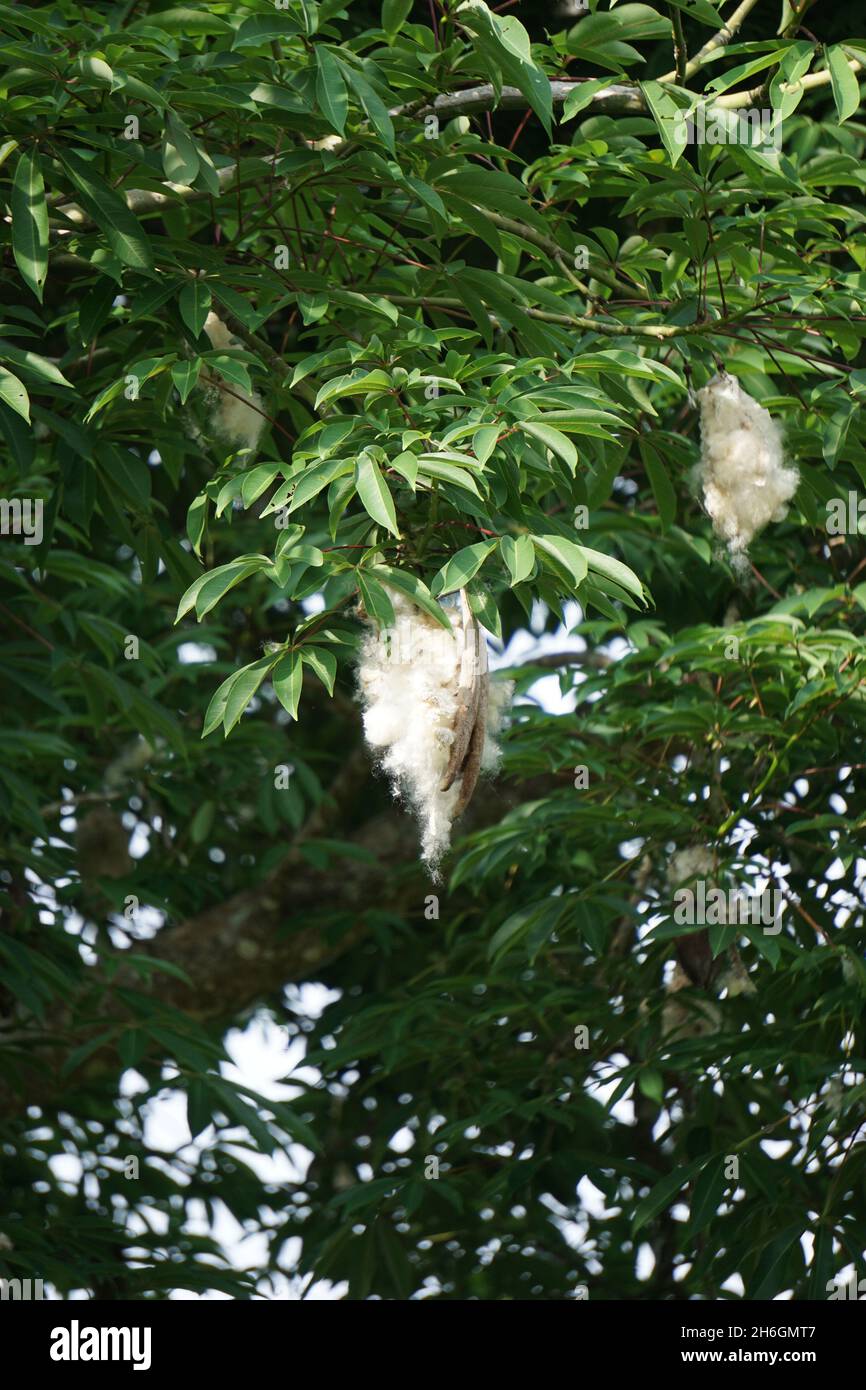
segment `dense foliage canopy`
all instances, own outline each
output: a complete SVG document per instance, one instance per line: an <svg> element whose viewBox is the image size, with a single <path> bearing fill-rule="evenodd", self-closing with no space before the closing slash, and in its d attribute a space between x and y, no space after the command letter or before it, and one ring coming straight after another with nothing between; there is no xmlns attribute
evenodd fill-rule
<svg viewBox="0 0 866 1390"><path fill-rule="evenodd" d="M821 1297L845 1269L866 1276L864 861L866 734L866 558L857 510L866 488L864 144L858 80L866 52L840 9L791 0L494 6L446 1L56 2L0 5L0 192L4 294L0 335L2 724L0 735L0 1273L99 1298L161 1298L176 1290L278 1298L316 1282L350 1298L628 1298ZM355 651L365 621L388 626L396 590L431 612L461 587L517 683L500 777L480 783L436 885L419 862L417 827L373 769L356 702ZM696 394L723 368L779 422L801 482L790 510L753 541L744 574L715 538L694 473L700 450ZM671 855L698 849L723 889L766 884L785 900L781 930L676 921ZM298 1072L261 1096L229 1064L225 1035L264 1010ZM258 1240L248 1267L218 1239L225 1213ZM719 137L721 115L764 113L763 140ZM153 1125L184 1100L169 1146Z"/></svg>

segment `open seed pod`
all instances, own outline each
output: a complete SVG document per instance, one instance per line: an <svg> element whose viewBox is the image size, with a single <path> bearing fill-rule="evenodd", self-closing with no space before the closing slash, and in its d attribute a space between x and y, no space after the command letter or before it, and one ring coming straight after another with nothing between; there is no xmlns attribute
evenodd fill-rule
<svg viewBox="0 0 866 1390"><path fill-rule="evenodd" d="M494 768L499 753L494 736L511 693L499 682L495 702L491 697L485 634L471 612L465 591L447 597L441 605L451 624L451 637L431 615L400 593L388 591L395 613L394 628L384 631L371 624L361 645L358 675L366 740L391 778L394 793L410 804L420 824L423 858L433 870L449 847L452 824L470 802L481 770Z"/></svg>
<svg viewBox="0 0 866 1390"><path fill-rule="evenodd" d="M769 522L783 520L799 481L798 470L785 462L781 430L765 408L753 399L731 373L719 372L697 394L700 413L702 451L697 477L703 491L703 500L717 536L726 544L734 569L743 574L747 568L746 551L751 542Z"/></svg>
<svg viewBox="0 0 866 1390"><path fill-rule="evenodd" d="M446 793L456 782L460 788L454 816L459 816L471 800L481 767L487 722L490 684L486 641L479 625L470 610L465 591L461 589L458 645L462 645L462 654L459 685L460 699L453 726L454 740L440 790Z"/></svg>

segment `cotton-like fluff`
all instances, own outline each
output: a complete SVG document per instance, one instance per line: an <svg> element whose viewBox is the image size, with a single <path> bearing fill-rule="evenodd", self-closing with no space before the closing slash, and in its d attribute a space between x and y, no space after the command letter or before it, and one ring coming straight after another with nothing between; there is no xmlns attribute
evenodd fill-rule
<svg viewBox="0 0 866 1390"><path fill-rule="evenodd" d="M266 422L262 398L256 391L249 394L236 384L223 382L223 378L217 377L219 399L212 417L212 424L218 436L236 448L252 450L256 448ZM230 333L226 325L214 312L209 312L204 325L204 330L215 350L220 351L242 348L242 344Z"/></svg>
<svg viewBox="0 0 866 1390"><path fill-rule="evenodd" d="M678 961L674 966L673 972L665 987L666 998L661 1015L662 1037L671 1042L698 1038L717 1033L721 1025L721 1011L715 1002L698 997L693 991L686 1006L677 997L682 990L693 990L692 980ZM705 846L695 845L676 851L671 857L667 866L666 877L671 888L710 878L715 868L713 855Z"/></svg>
<svg viewBox="0 0 866 1390"><path fill-rule="evenodd" d="M668 1042L684 1041L714 1035L722 1029L722 1010L715 1001L700 997L693 988L692 982L680 964L676 962L672 975L665 988L666 996L661 1015L661 1036ZM690 991L687 1006L677 996L684 990Z"/></svg>
<svg viewBox="0 0 866 1390"><path fill-rule="evenodd" d="M674 887L711 876L715 867L713 856L707 848L702 846L690 846L677 851L671 857L667 867L667 879L670 886Z"/></svg>
<svg viewBox="0 0 866 1390"><path fill-rule="evenodd" d="M800 479L796 469L784 463L781 431L769 412L747 394L734 376L722 371L698 392L702 448L698 477L703 489L704 503L717 536L726 543L734 568L743 573L747 566L745 553L752 540L769 522L783 520Z"/></svg>
<svg viewBox="0 0 866 1390"><path fill-rule="evenodd" d="M380 630L371 624L361 643L358 673L365 737L390 779L395 794L409 803L420 825L422 857L435 877L440 860L449 848L452 824L470 799L480 769L493 770L499 757L497 737L510 696L510 688L494 686L495 696L491 699L487 672L486 643L465 602L450 609L451 636L433 618L400 593L389 591L396 620L392 628Z"/></svg>

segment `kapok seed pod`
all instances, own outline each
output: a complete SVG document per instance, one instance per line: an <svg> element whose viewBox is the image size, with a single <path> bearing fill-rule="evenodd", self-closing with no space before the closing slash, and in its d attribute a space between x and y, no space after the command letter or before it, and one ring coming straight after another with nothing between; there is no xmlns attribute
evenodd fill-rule
<svg viewBox="0 0 866 1390"><path fill-rule="evenodd" d="M459 592L460 604L460 620L458 642L461 652L460 683L460 701L453 728L454 738L447 768L441 786L441 791L447 791L458 776L462 777L464 766L482 705L482 675L486 678L487 664L486 644L478 624L471 612L465 590Z"/></svg>
<svg viewBox="0 0 866 1390"><path fill-rule="evenodd" d="M409 802L420 823L423 858L433 871L449 846L452 823L470 801L481 768L495 769L498 750L495 737L511 692L498 689L496 702L490 700L486 639L469 606L465 591L447 599L441 605L451 618L452 637L427 613L402 594L389 591L395 614L395 628L383 634L370 619L361 646L358 672L366 741L391 779L395 794Z"/></svg>
<svg viewBox="0 0 866 1390"><path fill-rule="evenodd" d="M733 375L721 371L697 393L701 427L701 459L697 472L702 487L704 504L717 536L725 542L736 569L746 569L745 551L753 539L769 522L782 520L799 482L798 471L784 462L781 430L768 411L748 394Z"/></svg>

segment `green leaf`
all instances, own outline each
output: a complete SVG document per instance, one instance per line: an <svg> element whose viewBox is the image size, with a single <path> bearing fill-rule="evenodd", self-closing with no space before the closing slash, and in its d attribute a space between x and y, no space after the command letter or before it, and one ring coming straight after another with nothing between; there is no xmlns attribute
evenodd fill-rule
<svg viewBox="0 0 866 1390"><path fill-rule="evenodd" d="M278 463L269 463L260 465L246 471L243 476L241 487L241 497L245 508L249 508L276 479L283 477L285 465ZM286 532L282 531L278 549L283 544ZM303 527L294 527L299 533L303 533Z"/></svg>
<svg viewBox="0 0 866 1390"><path fill-rule="evenodd" d="M209 500L206 494L202 493L191 503L187 513L187 536L196 555L200 557L201 544L206 530Z"/></svg>
<svg viewBox="0 0 866 1390"><path fill-rule="evenodd" d="M582 547L562 537L555 535L532 536L534 547L539 550L553 562L554 570L560 572L573 583L575 590L586 578L588 567L586 555Z"/></svg>
<svg viewBox="0 0 866 1390"><path fill-rule="evenodd" d="M415 1285L416 1279L415 1271L409 1261L404 1240L399 1237L387 1218L381 1218L375 1224L374 1230L384 1266L388 1273L397 1299L404 1301L409 1299Z"/></svg>
<svg viewBox="0 0 866 1390"><path fill-rule="evenodd" d="M630 568L620 561L603 553L587 547L580 547L588 563L590 570L600 574L633 595L642 603L646 602L644 591L640 581Z"/></svg>
<svg viewBox="0 0 866 1390"><path fill-rule="evenodd" d="M851 423L858 411L858 407L853 403L848 403L840 410L836 412L824 426L822 452L825 460L833 469L838 462L841 452L845 444Z"/></svg>
<svg viewBox="0 0 866 1390"><path fill-rule="evenodd" d="M280 702L294 720L298 719L298 709L303 679L303 667L302 652L296 651L287 654L274 669L271 680L274 690Z"/></svg>
<svg viewBox="0 0 866 1390"><path fill-rule="evenodd" d="M187 1123L193 1140L212 1124L212 1111L219 1108L219 1100L202 1079L189 1080L186 1093L187 1105Z"/></svg>
<svg viewBox="0 0 866 1390"><path fill-rule="evenodd" d="M258 555L240 557L201 576L186 590L179 603L175 623L194 607L199 621L214 607L227 592L251 574L267 567L271 563L266 557Z"/></svg>
<svg viewBox="0 0 866 1390"><path fill-rule="evenodd" d="M640 84L643 94L660 134L663 143L669 155L672 167L676 165L688 142L688 132L685 114L676 104L667 91L657 81L645 81Z"/></svg>
<svg viewBox="0 0 866 1390"><path fill-rule="evenodd" d="M502 555L511 575L511 583L512 587L529 577L535 565L535 549L531 538L526 534L515 537L507 536L502 537L499 543Z"/></svg>
<svg viewBox="0 0 866 1390"><path fill-rule="evenodd" d="M146 1038L142 1029L138 1028L130 1028L121 1034L117 1044L119 1057L124 1068L130 1068L137 1067L146 1053L147 1047Z"/></svg>
<svg viewBox="0 0 866 1390"><path fill-rule="evenodd" d="M194 143L199 162L197 186L205 189L212 197L218 197L222 190L219 174L209 154L199 140Z"/></svg>
<svg viewBox="0 0 866 1390"><path fill-rule="evenodd" d="M619 72L627 65L645 60L639 51L632 47L632 41L647 39L664 39L670 45L671 33L671 22L646 4L628 3L619 5L608 13L592 13L581 18L568 35L568 51L583 60Z"/></svg>
<svg viewBox="0 0 866 1390"><path fill-rule="evenodd" d="M513 15L500 16L484 5L475 4L461 6L458 17L459 23L475 35L475 42L479 52L494 69L499 67L508 82L518 87L549 133L552 119L552 97L549 79L533 60L529 36L521 22Z"/></svg>
<svg viewBox="0 0 866 1390"><path fill-rule="evenodd" d="M61 1068L61 1075L65 1077L75 1071L83 1062L116 1036L116 1028L112 1028L98 1034L72 1050L65 1056Z"/></svg>
<svg viewBox="0 0 866 1390"><path fill-rule="evenodd" d="M691 1238L694 1239L716 1216L726 1187L725 1168L727 1156L723 1155L710 1160L695 1181L690 1201L690 1212L688 1225Z"/></svg>
<svg viewBox="0 0 866 1390"><path fill-rule="evenodd" d="M334 57L324 46L317 44L315 48L315 55L317 67L316 96L319 108L333 130L343 135L348 112L348 99L345 81L340 66Z"/></svg>
<svg viewBox="0 0 866 1390"><path fill-rule="evenodd" d="M539 440L553 453L565 462L572 472L576 469L578 461L577 449L569 438L559 431L534 419L522 421L522 427L526 433Z"/></svg>
<svg viewBox="0 0 866 1390"><path fill-rule="evenodd" d="M432 597L426 585L413 574L382 564L370 566L366 572L374 576L384 585L389 586L408 597L432 617L446 631L452 634L453 630L449 618L443 609Z"/></svg>
<svg viewBox="0 0 866 1390"><path fill-rule="evenodd" d="M160 112L164 111L166 106L165 97L158 91L140 78L129 73L115 70L115 90L123 90L129 98L147 102Z"/></svg>
<svg viewBox="0 0 866 1390"><path fill-rule="evenodd" d="M114 84L115 79L112 69L106 61L98 55L85 53L78 56L76 63L77 70L84 77L111 88Z"/></svg>
<svg viewBox="0 0 866 1390"><path fill-rule="evenodd" d="M234 672L220 684L210 701L204 717L201 738L204 739L222 723L229 691L237 673Z"/></svg>
<svg viewBox="0 0 866 1390"><path fill-rule="evenodd" d="M395 469L408 482L410 487L415 491L418 471L418 459L411 451L405 450L389 461L389 467Z"/></svg>
<svg viewBox="0 0 866 1390"><path fill-rule="evenodd" d="M345 397L373 392L380 393L391 389L391 380L381 368L368 371L362 370L338 377L327 383L319 390L314 405L317 412L324 405Z"/></svg>
<svg viewBox="0 0 866 1390"><path fill-rule="evenodd" d="M676 519L677 503L677 495L666 468L652 446L648 442L640 440L640 452L646 474L652 489L663 530L667 531Z"/></svg>
<svg viewBox="0 0 866 1390"><path fill-rule="evenodd" d="M25 373L71 389L72 385L52 361L30 350L22 349L4 339L0 339L0 359L5 359L24 369Z"/></svg>
<svg viewBox="0 0 866 1390"><path fill-rule="evenodd" d="M498 425L485 425L475 431L472 437L472 446L476 457L481 464L486 463L492 454L497 444L500 430Z"/></svg>
<svg viewBox="0 0 866 1390"><path fill-rule="evenodd" d="M570 120L591 103L596 93L611 85L607 77L597 79L583 80L569 95L564 103L560 122L564 123Z"/></svg>
<svg viewBox="0 0 866 1390"><path fill-rule="evenodd" d="M466 590L470 610L481 626L491 632L501 640L503 636L501 620L497 606L492 595L487 588L470 582Z"/></svg>
<svg viewBox="0 0 866 1390"><path fill-rule="evenodd" d="M306 543L292 547L291 564L300 563L313 567L321 567L324 563L324 553L317 547Z"/></svg>
<svg viewBox="0 0 866 1390"><path fill-rule="evenodd" d="M712 80L707 86L707 94L719 95L747 80L757 72L779 63L784 55L785 47L780 47L752 60L728 70L721 76Z"/></svg>
<svg viewBox="0 0 866 1390"><path fill-rule="evenodd" d="M394 502L389 489L376 463L367 451L363 451L358 458L355 474L355 482L358 494L365 509L372 519L399 538Z"/></svg>
<svg viewBox="0 0 866 1390"><path fill-rule="evenodd" d="M130 322L134 322L139 318L150 316L156 317L156 311L169 299L175 294L177 287L177 281L170 280L168 284L158 283L151 285L133 298L130 308Z"/></svg>
<svg viewBox="0 0 866 1390"><path fill-rule="evenodd" d="M363 605L370 617L381 627L388 628L395 624L395 616L391 601L382 583L367 570L358 568L355 573Z"/></svg>
<svg viewBox="0 0 866 1390"><path fill-rule="evenodd" d="M495 962L500 960L521 941L530 938L537 945L544 941L557 926L563 912L563 899L558 897L539 903L534 903L511 914L500 926L493 935L488 946L488 959Z"/></svg>
<svg viewBox="0 0 866 1390"><path fill-rule="evenodd" d="M723 28L725 23L713 5L707 0L668 0L668 4L681 11L689 18L718 29Z"/></svg>
<svg viewBox="0 0 866 1390"><path fill-rule="evenodd" d="M827 52L827 64L831 77L831 86L840 125L858 110L860 103L860 90L857 76L850 65L843 47L839 44L831 46Z"/></svg>
<svg viewBox="0 0 866 1390"><path fill-rule="evenodd" d="M231 33L232 27L226 20L215 15L202 8L179 6L160 11L146 20L138 21L129 27L134 31L142 25L158 24L161 29L184 36L199 34L222 35Z"/></svg>
<svg viewBox="0 0 866 1390"><path fill-rule="evenodd" d="M458 590L466 585L480 569L487 557L496 545L496 541L486 541L473 544L463 548L451 557L434 577L430 587L431 593L434 597Z"/></svg>
<svg viewBox="0 0 866 1390"><path fill-rule="evenodd" d="M289 511L291 513L313 499L325 487L336 479L351 471L352 467L351 461L340 459L329 459L321 463L305 468L293 490Z"/></svg>
<svg viewBox="0 0 866 1390"><path fill-rule="evenodd" d="M226 736L239 721L272 665L272 658L266 657L241 669L235 674L227 694L222 721Z"/></svg>
<svg viewBox="0 0 866 1390"><path fill-rule="evenodd" d="M469 472L443 459L438 455L419 455L419 476L424 476L452 484L470 492L480 499L481 495L475 480Z"/></svg>
<svg viewBox="0 0 866 1390"><path fill-rule="evenodd" d="M166 113L166 123L162 147L162 162L166 178L171 182L190 187L197 177L199 169L199 157L193 137L183 121L172 110Z"/></svg>
<svg viewBox="0 0 866 1390"><path fill-rule="evenodd" d="M17 165L11 195L13 257L22 277L41 304L47 273L48 259L49 227L44 184L38 157L34 151L22 153Z"/></svg>
<svg viewBox="0 0 866 1390"><path fill-rule="evenodd" d="M253 391L252 383L246 363L227 352L216 351L204 353L205 360L210 363L217 372L221 376L234 387L247 394Z"/></svg>
<svg viewBox="0 0 866 1390"><path fill-rule="evenodd" d="M78 319L79 335L83 343L90 344L109 317L117 292L117 285L105 275L98 279L96 283L79 304Z"/></svg>
<svg viewBox="0 0 866 1390"><path fill-rule="evenodd" d="M32 431L28 428L29 418L25 424L20 416L0 401L0 435L5 441L10 456L22 476L26 475L32 467L35 453L35 444Z"/></svg>
<svg viewBox="0 0 866 1390"><path fill-rule="evenodd" d="M56 32L55 26L27 10L22 10L20 6L2 4L0 8L0 15L13 26L22 27L29 31L42 34L50 38L55 36Z"/></svg>
<svg viewBox="0 0 866 1390"><path fill-rule="evenodd" d="M485 213L451 190L448 185L449 181L445 179L441 186L446 201L448 214L455 224L468 228L474 235L487 244L497 258L501 258L503 253L502 243L498 228Z"/></svg>
<svg viewBox="0 0 866 1390"><path fill-rule="evenodd" d="M705 1166L705 1157L683 1166L679 1166L659 1181L639 1203L635 1209L631 1227L633 1237L652 1219L670 1206L676 1196L695 1173Z"/></svg>
<svg viewBox="0 0 866 1390"><path fill-rule="evenodd" d="M195 337L199 337L212 305L211 289L201 280L196 278L182 288L179 298L179 308L182 319Z"/></svg>
<svg viewBox="0 0 866 1390"><path fill-rule="evenodd" d="M389 153L395 154L395 141L393 124L386 106L365 77L353 67L339 60L340 68L345 79L354 90L370 122Z"/></svg>
<svg viewBox="0 0 866 1390"><path fill-rule="evenodd" d="M833 1251L833 1238L831 1230L825 1225L821 1225L814 1238L813 1255L805 1297L810 1300L817 1301L827 1298L827 1286L833 1277L835 1270L835 1261Z"/></svg>
<svg viewBox="0 0 866 1390"><path fill-rule="evenodd" d="M180 396L181 403L185 404L190 394L197 384L202 364L202 358L196 358L190 361L183 361L174 363L171 368L170 374Z"/></svg>
<svg viewBox="0 0 866 1390"><path fill-rule="evenodd" d="M278 13L255 15L243 20L234 37L232 44L233 50L248 47L258 47L290 37L301 32L299 23L282 9Z"/></svg>
<svg viewBox="0 0 866 1390"><path fill-rule="evenodd" d="M749 1300L759 1301L773 1298L798 1277L803 1263L802 1249L800 1243L803 1227L802 1221L790 1225L765 1247L752 1278L747 1285L746 1296ZM797 1266L797 1274L789 1273L789 1266ZM798 1254L796 1259L791 1259L794 1249Z"/></svg>
<svg viewBox="0 0 866 1390"><path fill-rule="evenodd" d="M8 370L0 366L0 400L4 401L14 411L29 423L30 419L28 394L22 382Z"/></svg>
<svg viewBox="0 0 866 1390"><path fill-rule="evenodd" d="M201 739L205 738L221 724L224 724L226 733L237 722L251 697L272 665L275 658L268 656L231 673L219 686L212 697L204 718ZM227 724L229 701L237 682L241 682L241 695L233 702L231 724ZM243 691L250 691L239 710L238 703Z"/></svg>
<svg viewBox="0 0 866 1390"><path fill-rule="evenodd" d="M152 269L153 259L150 244L137 219L120 196L107 185L92 165L66 149L59 149L58 157L74 185L85 209L105 236L118 259L132 268L147 270Z"/></svg>
<svg viewBox="0 0 866 1390"><path fill-rule="evenodd" d="M193 844L201 845L205 842L214 822L216 806L214 801L209 800L202 803L194 816L190 826L190 837Z"/></svg>
<svg viewBox="0 0 866 1390"><path fill-rule="evenodd" d="M302 659L311 669L328 691L329 695L333 697L337 670L337 663L336 658L332 652L323 648L304 646L301 650Z"/></svg>
<svg viewBox="0 0 866 1390"><path fill-rule="evenodd" d="M413 7L414 0L383 0L382 9L382 27L390 39L396 36L404 22L408 17Z"/></svg>
<svg viewBox="0 0 866 1390"><path fill-rule="evenodd" d="M655 1068L641 1068L638 1079L638 1086L641 1094L660 1106L664 1103L664 1079L661 1073Z"/></svg>
<svg viewBox="0 0 866 1390"><path fill-rule="evenodd" d="M784 54L769 89L770 102L774 112L774 127L791 115L799 104L806 90L801 80L811 65L815 52L814 45L805 39L791 43Z"/></svg>

